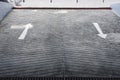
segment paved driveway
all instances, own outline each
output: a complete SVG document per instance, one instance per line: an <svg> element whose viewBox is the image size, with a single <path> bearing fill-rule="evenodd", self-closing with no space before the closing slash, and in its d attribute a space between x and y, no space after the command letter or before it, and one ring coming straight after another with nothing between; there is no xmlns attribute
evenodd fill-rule
<svg viewBox="0 0 120 80"><path fill-rule="evenodd" d="M0 76L55 76L107 76L120 76L120 18L115 15L111 10L14 10L1 22L0 27ZM104 34L107 34L107 37L105 39L98 36L98 32L93 23L97 23L101 29ZM30 28L26 28L26 27L29 23L30 24L34 27ZM24 35L24 39L19 39L20 35Z"/></svg>

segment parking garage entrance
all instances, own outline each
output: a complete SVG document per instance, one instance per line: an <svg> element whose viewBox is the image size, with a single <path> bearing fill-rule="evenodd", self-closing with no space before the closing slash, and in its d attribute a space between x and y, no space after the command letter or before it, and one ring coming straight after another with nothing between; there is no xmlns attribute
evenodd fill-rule
<svg viewBox="0 0 120 80"><path fill-rule="evenodd" d="M29 2L26 0L25 3L20 2L20 5L14 5L16 9L14 9L1 20L0 25L0 77L5 77L9 76L12 77L116 77L120 77L120 17L113 13L110 7L103 9L95 6L96 9L76 9L76 5L80 4L80 1L72 0L70 3L66 1L65 4L59 0L46 1L46 4L43 5L37 1L29 0ZM61 9L36 9L40 6L44 7L55 8L59 8L64 7ZM71 9L66 9L66 4L69 8L75 6ZM100 1L101 5L105 3L105 1ZM8 9L7 4L4 8ZM30 9L23 9L27 7ZM72 3L76 4L71 6ZM61 4L58 6L55 4ZM34 6L36 8L30 8ZM88 7L87 5L83 8ZM68 3L70 4L69 7Z"/></svg>

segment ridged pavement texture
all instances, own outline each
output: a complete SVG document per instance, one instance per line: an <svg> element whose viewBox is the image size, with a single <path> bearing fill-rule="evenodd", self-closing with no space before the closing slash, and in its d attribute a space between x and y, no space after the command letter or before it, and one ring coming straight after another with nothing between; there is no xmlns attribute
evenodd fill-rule
<svg viewBox="0 0 120 80"><path fill-rule="evenodd" d="M120 18L114 14L111 10L69 10L68 9L66 13L59 13L59 10L36 10L38 11L32 10L13 10L0 24L0 77L19 77L23 76L32 77L32 76L37 77L50 76L54 77L74 76L78 76L82 77L87 76L108 76L106 77L115 76L120 76L120 22ZM10 27L13 25L24 25L30 23L34 26L30 29L29 30L24 40L19 40L18 38L24 29L11 29ZM91 24L95 22L98 23L103 31L104 33L108 34L107 38L105 39L100 38L97 34L99 34L98 33L93 24Z"/></svg>

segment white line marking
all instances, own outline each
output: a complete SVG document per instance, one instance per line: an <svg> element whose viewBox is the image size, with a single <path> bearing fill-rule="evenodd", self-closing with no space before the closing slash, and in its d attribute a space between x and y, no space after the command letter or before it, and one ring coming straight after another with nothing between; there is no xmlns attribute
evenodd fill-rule
<svg viewBox="0 0 120 80"><path fill-rule="evenodd" d="M93 23L93 24L99 33L99 34L103 34L103 33L99 25L97 24L99 23Z"/></svg>
<svg viewBox="0 0 120 80"><path fill-rule="evenodd" d="M69 12L65 10L62 10L54 12L54 14L60 14L58 13L64 14Z"/></svg>
<svg viewBox="0 0 120 80"><path fill-rule="evenodd" d="M22 29L26 27L26 25L13 25L12 24L11 29Z"/></svg>
<svg viewBox="0 0 120 80"><path fill-rule="evenodd" d="M101 28L100 27L98 23L93 23L93 24L97 30L99 34L97 35L100 36L100 37L105 39L107 36L108 35L103 33Z"/></svg>
<svg viewBox="0 0 120 80"><path fill-rule="evenodd" d="M37 12L39 10L32 10L33 12Z"/></svg>
<svg viewBox="0 0 120 80"><path fill-rule="evenodd" d="M26 37L28 30L29 29L33 27L31 24L27 24L25 27L24 31L22 33L19 37L18 39L23 40L24 40L25 36Z"/></svg>

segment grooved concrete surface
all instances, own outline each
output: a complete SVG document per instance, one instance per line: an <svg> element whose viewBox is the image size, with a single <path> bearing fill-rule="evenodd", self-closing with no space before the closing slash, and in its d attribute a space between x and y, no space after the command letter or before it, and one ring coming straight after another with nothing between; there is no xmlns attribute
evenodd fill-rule
<svg viewBox="0 0 120 80"><path fill-rule="evenodd" d="M52 76L57 76L61 77L66 76L114 76L120 76L120 22L120 18L115 15L112 11L108 10L66 10L66 13L60 13L59 14L60 10L37 10L39 11L31 10L13 10L0 24L0 77L5 77L5 76L9 77L18 76ZM29 23L31 23L34 27L28 31L26 38L23 40L19 40L18 38L24 29L10 29L11 25L24 25ZM108 35L106 39L103 39L96 35L99 34L93 25L93 21L99 24L104 33L107 33Z"/></svg>

